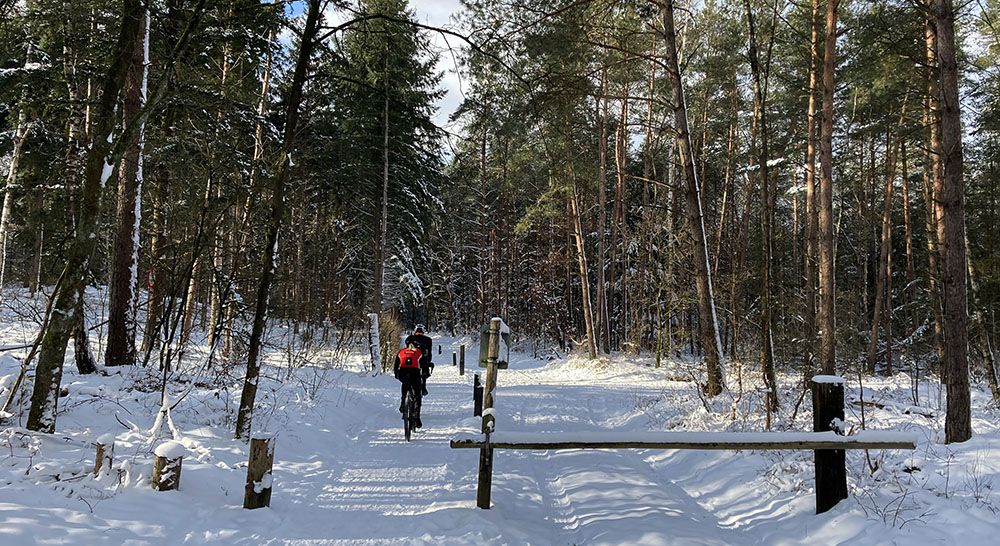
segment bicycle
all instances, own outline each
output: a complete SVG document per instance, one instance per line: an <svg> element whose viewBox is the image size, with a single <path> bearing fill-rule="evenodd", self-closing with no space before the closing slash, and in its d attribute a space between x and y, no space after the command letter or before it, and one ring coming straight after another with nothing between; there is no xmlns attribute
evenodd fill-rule
<svg viewBox="0 0 1000 546"><path fill-rule="evenodd" d="M404 426L404 434L406 441L410 441L411 437L411 433L415 428L417 418L416 413L417 396L414 390L416 388L412 386L406 389L404 400L404 411L402 415Z"/></svg>

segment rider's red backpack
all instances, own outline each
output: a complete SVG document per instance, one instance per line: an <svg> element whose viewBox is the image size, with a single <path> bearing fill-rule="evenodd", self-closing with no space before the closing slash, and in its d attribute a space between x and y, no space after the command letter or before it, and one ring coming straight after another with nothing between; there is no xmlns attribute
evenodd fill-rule
<svg viewBox="0 0 1000 546"><path fill-rule="evenodd" d="M397 354L400 362L400 368L408 368L415 369L419 368L419 361L421 356L421 352L418 349L404 348Z"/></svg>

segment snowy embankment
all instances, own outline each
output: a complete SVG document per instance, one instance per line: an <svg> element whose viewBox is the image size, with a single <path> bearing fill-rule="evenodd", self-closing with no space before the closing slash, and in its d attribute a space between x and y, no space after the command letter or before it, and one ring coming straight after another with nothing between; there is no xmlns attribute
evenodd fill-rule
<svg viewBox="0 0 1000 546"><path fill-rule="evenodd" d="M925 385L919 405L913 402L905 375L865 384L866 396L883 407L865 407L868 428L903 431L919 436L918 451L848 451L851 497L826 514L814 516L812 453L807 451L700 451L636 450L497 451L495 460L492 510L475 509L477 451L449 449L450 438L479 431L479 420L472 417L471 385L477 347L468 342L468 374L462 378L450 364L450 347L459 340L439 339L447 348L437 361L422 414L426 430L404 443L397 411L398 385L390 375L373 377L360 371L367 357L360 354L341 369L264 367L254 427L277 434L271 509L242 510L248 447L231 439L239 380L205 381L205 374L184 376L170 385L173 432L166 422L152 431L160 405L155 372L138 369L112 370L110 376L79 376L67 365L56 435L34 434L18 426L0 427L0 543L7 545L60 542L80 544L274 543L347 544L866 544L993 544L998 527L1000 460L1000 412L989 408L987 394L974 393L976 438L962 445L942 445L942 413L936 406L937 387ZM648 431L710 431L749 432L762 430L758 392L751 389L740 398L727 393L706 404L689 381L689 363L674 362L655 370L647 360L619 358L594 364L575 359L545 362L514 353L510 369L499 372L496 415L498 432L598 436L605 430L628 435ZM180 491L156 493L150 486L154 448L171 437L186 450ZM790 417L799 394L794 378L787 377L775 429L809 431L812 423L807 396L793 422ZM93 478L94 440L110 432L115 438L114 467ZM18 363L8 355L0 359L0 385L10 385ZM849 405L847 425L858 428L858 408ZM848 385L847 400L858 398L856 381ZM931 417L903 411L913 405Z"/></svg>

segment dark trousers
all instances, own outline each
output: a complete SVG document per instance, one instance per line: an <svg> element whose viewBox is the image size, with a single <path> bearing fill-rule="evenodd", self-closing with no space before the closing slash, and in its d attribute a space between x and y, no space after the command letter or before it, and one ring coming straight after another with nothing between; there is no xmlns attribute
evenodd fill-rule
<svg viewBox="0 0 1000 546"><path fill-rule="evenodd" d="M401 390L400 407L402 410L405 400L405 396L408 388L411 389L415 397L415 403L416 417L419 418L422 399L421 388L422 390L422 377L419 369L399 369L398 378L401 383Z"/></svg>

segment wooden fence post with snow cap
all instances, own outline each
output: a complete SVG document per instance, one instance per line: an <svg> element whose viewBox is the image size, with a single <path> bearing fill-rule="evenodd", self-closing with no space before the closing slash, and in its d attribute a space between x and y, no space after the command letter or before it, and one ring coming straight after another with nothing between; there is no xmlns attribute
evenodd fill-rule
<svg viewBox="0 0 1000 546"><path fill-rule="evenodd" d="M253 436L250 443L247 477L243 507L247 509L255 509L265 507L269 507L273 485L272 472L275 445L273 436L261 434Z"/></svg>
<svg viewBox="0 0 1000 546"><path fill-rule="evenodd" d="M474 374L473 396L474 408L474 416L482 416L483 391L483 387L481 383L479 374Z"/></svg>
<svg viewBox="0 0 1000 546"><path fill-rule="evenodd" d="M477 506L481 509L489 509L491 500L491 490L493 459L493 449L489 444L489 435L495 430L494 401L494 392L497 380L497 363L499 352L499 344L502 322L500 318L494 318L490 321L487 360L486 383L483 394L482 431L486 436L486 444L480 449L480 460L477 493Z"/></svg>
<svg viewBox="0 0 1000 546"><path fill-rule="evenodd" d="M831 509L841 500L847 498L846 451L842 449L814 450L816 481L816 514L823 513ZM843 435L843 421L845 417L844 404L844 379L838 376L818 375L813 377L811 382L813 402L813 432L833 431Z"/></svg>
<svg viewBox="0 0 1000 546"><path fill-rule="evenodd" d="M112 467L114 451L114 443L115 435L108 433L99 437L94 443L96 449L94 471L93 470L94 477L98 477L103 469L107 469L110 473Z"/></svg>
<svg viewBox="0 0 1000 546"><path fill-rule="evenodd" d="M460 347L459 368L459 375L464 377L465 369L465 346L463 343Z"/></svg>
<svg viewBox="0 0 1000 546"><path fill-rule="evenodd" d="M155 456L152 483L153 488L159 491L167 491L179 489L183 457L186 453L186 448L177 441L167 441L160 444L154 451Z"/></svg>

